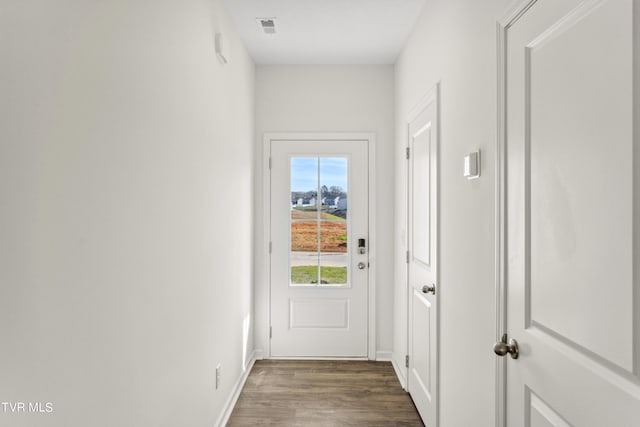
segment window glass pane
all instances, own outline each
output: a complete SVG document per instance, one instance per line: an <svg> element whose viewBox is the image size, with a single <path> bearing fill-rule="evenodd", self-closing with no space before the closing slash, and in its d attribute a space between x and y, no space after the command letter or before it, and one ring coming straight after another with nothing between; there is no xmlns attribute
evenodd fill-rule
<svg viewBox="0 0 640 427"><path fill-rule="evenodd" d="M343 285L348 283L348 268L349 262L347 220L348 159L341 157L295 157L291 159L290 206L290 233L291 239L290 262L290 271L291 285Z"/></svg>
<svg viewBox="0 0 640 427"><path fill-rule="evenodd" d="M347 193L348 183L348 163L347 158L337 157L320 158L320 188L323 211L323 215L325 214L339 217L343 219L347 218L348 197ZM326 217L322 219L330 219Z"/></svg>
<svg viewBox="0 0 640 427"><path fill-rule="evenodd" d="M319 159L315 157L300 157L291 159L291 220L302 219L313 220L317 219L318 191L318 165Z"/></svg>
<svg viewBox="0 0 640 427"><path fill-rule="evenodd" d="M320 252L323 254L339 254L346 255L348 246L347 221L321 221L321 237Z"/></svg>
<svg viewBox="0 0 640 427"><path fill-rule="evenodd" d="M318 221L295 221L291 223L291 250L290 254L291 280L291 284L310 284L317 283L317 272L319 259L318 248Z"/></svg>
<svg viewBox="0 0 640 427"><path fill-rule="evenodd" d="M319 236L317 201L318 183L318 167L319 159L315 157L297 157L291 159L290 181L291 201L291 221L290 234L291 238L290 263L290 283L296 285L318 284L319 253L318 234Z"/></svg>
<svg viewBox="0 0 640 427"><path fill-rule="evenodd" d="M320 223L321 225L320 258L321 280L321 284L348 284L348 264L349 257L348 253L347 230L347 221L324 221Z"/></svg>
<svg viewBox="0 0 640 427"><path fill-rule="evenodd" d="M293 221L291 224L291 250L290 254L291 280L291 284L312 284L317 283L317 274L319 254L318 253L318 221Z"/></svg>
<svg viewBox="0 0 640 427"><path fill-rule="evenodd" d="M347 278L348 272L347 266L321 265L320 269L321 273L321 284L326 285L346 285L348 282ZM333 263L333 260L329 261Z"/></svg>
<svg viewBox="0 0 640 427"><path fill-rule="evenodd" d="M291 285L316 285L318 278L318 265L291 265Z"/></svg>
<svg viewBox="0 0 640 427"><path fill-rule="evenodd" d="M320 272L322 284L348 284L348 267L349 263L347 219L348 199L347 195L348 181L348 159L343 157L322 157L319 162L320 176L320 189L322 204L322 211L320 217L321 224L320 253Z"/></svg>

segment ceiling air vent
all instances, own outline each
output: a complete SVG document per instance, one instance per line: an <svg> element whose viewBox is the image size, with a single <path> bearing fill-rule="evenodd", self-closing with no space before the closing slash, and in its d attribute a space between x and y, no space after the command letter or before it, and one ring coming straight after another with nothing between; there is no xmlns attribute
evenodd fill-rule
<svg viewBox="0 0 640 427"><path fill-rule="evenodd" d="M276 33L275 24L276 19L274 18L256 18L257 22L259 26L265 34L274 34Z"/></svg>

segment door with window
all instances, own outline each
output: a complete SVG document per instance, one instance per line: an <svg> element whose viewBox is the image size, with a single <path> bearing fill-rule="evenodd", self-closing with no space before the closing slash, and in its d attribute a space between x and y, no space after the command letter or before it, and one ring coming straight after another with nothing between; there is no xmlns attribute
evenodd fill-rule
<svg viewBox="0 0 640 427"><path fill-rule="evenodd" d="M640 284L639 280L640 220L639 91L640 1L629 0L537 0L506 27L506 129L505 244L507 337L495 345L495 352L505 357L507 368L506 395L506 426L632 427L640 425Z"/></svg>
<svg viewBox="0 0 640 427"><path fill-rule="evenodd" d="M270 206L270 297L271 339L270 352L272 357L367 357L368 345L368 141L314 141L270 140L271 171Z"/></svg>

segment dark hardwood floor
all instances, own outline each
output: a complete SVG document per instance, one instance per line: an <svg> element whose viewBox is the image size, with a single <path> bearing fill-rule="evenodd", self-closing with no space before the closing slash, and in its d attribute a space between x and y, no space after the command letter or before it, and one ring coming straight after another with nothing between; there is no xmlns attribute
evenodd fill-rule
<svg viewBox="0 0 640 427"><path fill-rule="evenodd" d="M423 426L411 399L398 382L391 364L386 362L350 361L309 361L263 360L255 363L227 425L232 426L255 426L259 425L288 426Z"/></svg>

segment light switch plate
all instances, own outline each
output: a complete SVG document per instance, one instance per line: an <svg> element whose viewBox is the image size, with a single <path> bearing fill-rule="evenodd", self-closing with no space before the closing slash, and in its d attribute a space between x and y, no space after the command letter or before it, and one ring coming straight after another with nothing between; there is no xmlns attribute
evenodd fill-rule
<svg viewBox="0 0 640 427"><path fill-rule="evenodd" d="M464 158L464 176L468 179L474 179L480 177L480 151L476 151L468 154Z"/></svg>

